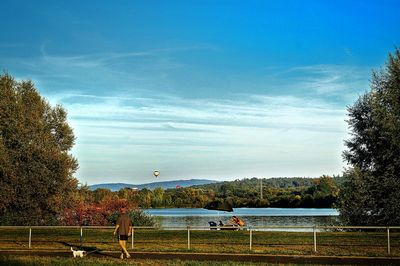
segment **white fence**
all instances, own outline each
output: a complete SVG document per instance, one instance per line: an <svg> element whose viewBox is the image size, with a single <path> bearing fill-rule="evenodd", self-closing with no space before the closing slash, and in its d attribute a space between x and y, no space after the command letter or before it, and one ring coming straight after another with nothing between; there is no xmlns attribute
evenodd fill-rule
<svg viewBox="0 0 400 266"><path fill-rule="evenodd" d="M306 226L248 226L244 227L220 226L190 226L184 227L180 226L172 227L163 227L135 226L132 229L131 246L133 250L135 243L135 231L142 229L167 230L172 230L187 231L187 249L191 250L191 231L198 230L208 230L217 232L219 230L245 230L249 232L249 250L252 250L253 246L253 231L279 231L298 230L303 232L308 230L310 233L310 238L312 231L313 243L313 251L317 253L318 234L320 233L333 231L360 230L379 230L386 231L387 245L387 254L391 255L391 243L390 234L391 230L400 230L400 226L392 226L388 227L382 226L312 226L314 227ZM83 245L84 231L90 229L115 229L111 226L0 226L0 229L29 229L28 242L28 248L32 249L32 232L36 229L78 229L81 246Z"/></svg>

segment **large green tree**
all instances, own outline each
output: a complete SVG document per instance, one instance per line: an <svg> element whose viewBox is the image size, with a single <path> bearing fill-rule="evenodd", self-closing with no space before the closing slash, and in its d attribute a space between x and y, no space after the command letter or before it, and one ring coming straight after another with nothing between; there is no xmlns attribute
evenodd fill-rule
<svg viewBox="0 0 400 266"><path fill-rule="evenodd" d="M61 106L52 107L39 93L31 81L17 81L8 74L1 74L0 79L0 223L17 225L28 224L56 224L58 216L71 203L71 194L76 192L78 181L72 176L78 167L77 161L70 153L75 139L71 128L67 123L67 113Z"/></svg>
<svg viewBox="0 0 400 266"><path fill-rule="evenodd" d="M390 54L384 69L373 73L371 83L371 90L360 97L348 110L348 121L351 131L351 137L346 143L347 149L344 153L344 158L351 166L344 175L345 179L340 194L341 204L339 209L343 221L348 224L383 225L400 225L400 199L399 195L400 189L400 52L397 48L394 54Z"/></svg>

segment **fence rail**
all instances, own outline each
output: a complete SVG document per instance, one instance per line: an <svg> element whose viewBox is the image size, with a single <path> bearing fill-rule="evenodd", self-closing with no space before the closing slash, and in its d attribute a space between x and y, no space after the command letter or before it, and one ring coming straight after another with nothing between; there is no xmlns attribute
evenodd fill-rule
<svg viewBox="0 0 400 266"><path fill-rule="evenodd" d="M287 231L287 229L295 229L310 230L307 232L302 231L305 233L311 232L313 241L313 252L317 253L317 246L318 234L335 230L347 230L351 229L364 230L381 230L386 234L387 240L386 254L391 255L391 230L400 230L400 226L246 226L242 227L222 226L133 226L131 234L131 247L134 248L135 242L135 231L142 230L166 230L164 229L172 230L187 231L187 249L191 250L191 231L202 230L208 230L217 232L220 230L245 230L249 232L249 250L252 250L253 244L254 232L281 229L281 231ZM105 229L114 229L114 226L0 226L0 230L5 229L29 229L28 239L28 248L32 249L32 232L39 229L76 229L79 233L80 244L83 246L84 238L84 233L86 230Z"/></svg>

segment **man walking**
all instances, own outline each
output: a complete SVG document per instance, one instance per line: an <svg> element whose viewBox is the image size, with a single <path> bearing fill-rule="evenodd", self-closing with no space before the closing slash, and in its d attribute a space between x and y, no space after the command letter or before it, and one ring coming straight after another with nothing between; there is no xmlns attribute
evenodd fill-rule
<svg viewBox="0 0 400 266"><path fill-rule="evenodd" d="M125 254L126 258L127 258L131 257L126 248L126 242L131 234L132 230L132 225L131 220L128 215L127 212L126 208L121 208L120 211L121 214L117 220L114 232L113 234L115 235L118 233L119 244L121 249L121 253L120 258L123 259Z"/></svg>

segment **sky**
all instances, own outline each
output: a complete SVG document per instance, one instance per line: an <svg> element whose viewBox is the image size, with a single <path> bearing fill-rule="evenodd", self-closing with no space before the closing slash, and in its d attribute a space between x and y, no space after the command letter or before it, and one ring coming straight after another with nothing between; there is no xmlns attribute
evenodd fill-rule
<svg viewBox="0 0 400 266"><path fill-rule="evenodd" d="M202 178L218 180L229 180L257 177L315 177L341 174L346 165L342 158L344 140L349 138L349 130L346 123L346 109L368 90L372 71L384 66L388 53L400 46L400 1L287 1L206 1L93 1L37 1L1 0L0 68L20 80L32 79L39 91L52 105L60 104L68 111L68 121L76 137L76 144L71 152L79 161L79 169L75 175L82 184L121 182L135 184L179 179ZM158 169L161 174L157 179L151 174Z"/></svg>

